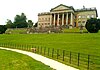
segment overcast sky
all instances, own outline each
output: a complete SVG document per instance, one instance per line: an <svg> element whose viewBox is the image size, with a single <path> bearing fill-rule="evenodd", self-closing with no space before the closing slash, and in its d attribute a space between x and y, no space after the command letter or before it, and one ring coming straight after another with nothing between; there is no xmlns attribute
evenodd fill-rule
<svg viewBox="0 0 100 70"><path fill-rule="evenodd" d="M99 0L0 0L0 25L5 24L6 24L7 19L11 19L13 21L15 16L17 15L15 14L21 14L22 12L25 13L26 17L27 15L27 19L29 19L33 21L34 23L37 22L38 18L38 13L43 12L49 12L51 8L53 8L59 5L59 4L63 4L68 6L72 6L76 9L79 9L83 7L83 4L86 8L95 7L97 8L98 16L99 18L100 16L100 12L99 14L100 10L100 7L99 9L100 4Z"/></svg>

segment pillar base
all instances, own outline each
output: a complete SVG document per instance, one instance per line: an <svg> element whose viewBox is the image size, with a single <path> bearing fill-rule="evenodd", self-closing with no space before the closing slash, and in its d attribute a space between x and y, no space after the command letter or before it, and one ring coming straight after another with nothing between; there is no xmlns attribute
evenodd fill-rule
<svg viewBox="0 0 100 70"><path fill-rule="evenodd" d="M72 29L74 27L71 25L69 25L69 29Z"/></svg>

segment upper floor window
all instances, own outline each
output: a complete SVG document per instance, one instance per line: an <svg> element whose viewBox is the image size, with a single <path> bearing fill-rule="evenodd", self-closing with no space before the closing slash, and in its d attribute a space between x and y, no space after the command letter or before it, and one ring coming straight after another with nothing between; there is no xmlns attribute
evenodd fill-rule
<svg viewBox="0 0 100 70"><path fill-rule="evenodd" d="M41 19L44 20L44 18Z"/></svg>
<svg viewBox="0 0 100 70"><path fill-rule="evenodd" d="M44 19L47 20L47 18Z"/></svg>
<svg viewBox="0 0 100 70"><path fill-rule="evenodd" d="M91 15L92 18L94 18L94 15Z"/></svg>
<svg viewBox="0 0 100 70"><path fill-rule="evenodd" d="M47 25L47 23L44 24Z"/></svg>
<svg viewBox="0 0 100 70"><path fill-rule="evenodd" d="M84 14L82 17L83 18L85 18Z"/></svg>
<svg viewBox="0 0 100 70"><path fill-rule="evenodd" d="M41 18L38 19L41 20Z"/></svg>
<svg viewBox="0 0 100 70"><path fill-rule="evenodd" d="M81 18L81 16L78 16L78 18Z"/></svg>
<svg viewBox="0 0 100 70"><path fill-rule="evenodd" d="M90 15L87 15L87 18L90 18Z"/></svg>
<svg viewBox="0 0 100 70"><path fill-rule="evenodd" d="M50 18L47 19L50 20Z"/></svg>

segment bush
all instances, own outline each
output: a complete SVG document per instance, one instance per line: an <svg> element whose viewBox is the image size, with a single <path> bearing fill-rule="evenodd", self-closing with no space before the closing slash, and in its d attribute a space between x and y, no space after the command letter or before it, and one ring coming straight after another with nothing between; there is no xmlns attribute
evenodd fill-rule
<svg viewBox="0 0 100 70"><path fill-rule="evenodd" d="M99 30L100 28L99 21L100 23L99 19L93 18L89 19L88 19L85 26L88 31L88 32L93 33L97 33Z"/></svg>
<svg viewBox="0 0 100 70"><path fill-rule="evenodd" d="M6 29L7 29L5 25L0 25L0 34L1 34L5 33Z"/></svg>

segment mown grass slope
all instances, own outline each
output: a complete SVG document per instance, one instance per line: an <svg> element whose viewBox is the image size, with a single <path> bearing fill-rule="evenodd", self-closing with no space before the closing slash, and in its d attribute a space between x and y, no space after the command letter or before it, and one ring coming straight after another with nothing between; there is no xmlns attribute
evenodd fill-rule
<svg viewBox="0 0 100 70"><path fill-rule="evenodd" d="M12 34L6 35L8 34L0 35L0 43L7 43L22 44L30 44L34 46L39 46L46 47L63 49L74 52L79 52L87 54L99 55L100 53L100 42L99 44L100 40L100 33L94 33L96 34L92 33L82 33L84 34L76 33L60 33L56 34Z"/></svg>
<svg viewBox="0 0 100 70"><path fill-rule="evenodd" d="M10 51L5 50L1 50L0 48L0 70L53 70L51 68L43 64L42 63L35 60L28 56L18 53Z"/></svg>

